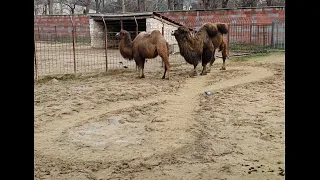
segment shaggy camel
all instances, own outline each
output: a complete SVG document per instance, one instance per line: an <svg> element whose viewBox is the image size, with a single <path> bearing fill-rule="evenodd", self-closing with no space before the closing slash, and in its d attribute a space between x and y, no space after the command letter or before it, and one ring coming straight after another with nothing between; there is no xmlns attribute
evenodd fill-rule
<svg viewBox="0 0 320 180"><path fill-rule="evenodd" d="M162 35L159 30L154 30L150 33L140 32L132 42L129 32L125 30L121 30L116 36L120 36L120 46L119 44L120 53L123 58L131 60L134 59L139 70L139 78L145 78L144 71L144 66L147 57L149 59L157 57L159 55L162 59L165 65L165 70L162 79L165 79L166 72L169 80L169 71L170 67L169 58L169 47L168 43Z"/></svg>
<svg viewBox="0 0 320 180"><path fill-rule="evenodd" d="M216 48L219 47L219 50L223 52L223 61L225 61L226 55L226 47L221 35L228 33L228 25L221 23L213 24L215 23L206 23L201 26L201 28L193 35L188 28L184 26L180 26L177 30L173 31L172 35L176 37L180 51L180 53L189 64L193 64L194 68L193 72L190 76L196 76L197 74L196 67L201 60L203 66L202 70L201 75L205 75L210 72L211 66L215 60L214 55ZM207 72L206 66L210 62L210 68ZM223 63L223 67L220 69L225 69L225 63Z"/></svg>

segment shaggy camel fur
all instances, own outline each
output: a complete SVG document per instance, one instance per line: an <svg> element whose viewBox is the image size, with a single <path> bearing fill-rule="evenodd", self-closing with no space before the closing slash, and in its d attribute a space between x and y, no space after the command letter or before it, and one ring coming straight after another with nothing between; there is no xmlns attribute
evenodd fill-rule
<svg viewBox="0 0 320 180"><path fill-rule="evenodd" d="M143 32L139 33L132 42L129 32L125 30L121 30L116 36L120 36L120 47L119 45L120 53L123 58L131 60L134 59L139 70L139 78L145 78L144 72L144 68L145 62L147 58L149 59L157 57L159 55L162 59L165 65L165 70L162 79L165 79L166 72L169 80L169 71L170 67L169 58L169 47L168 43L159 31L155 30L150 33Z"/></svg>
<svg viewBox="0 0 320 180"><path fill-rule="evenodd" d="M201 28L193 35L188 28L184 26L180 26L177 30L173 31L172 35L176 37L180 51L180 53L189 64L194 64L194 69L191 75L192 76L198 75L197 74L196 68L199 62L202 62L203 69L202 70L201 75L207 75L206 65L210 62L210 69L215 59L214 55L216 48L220 47L219 48L222 52L226 52L225 43L223 42L222 35L228 33L228 25L221 23L213 24L215 23L206 23L201 26ZM225 54L227 53L222 53Z"/></svg>

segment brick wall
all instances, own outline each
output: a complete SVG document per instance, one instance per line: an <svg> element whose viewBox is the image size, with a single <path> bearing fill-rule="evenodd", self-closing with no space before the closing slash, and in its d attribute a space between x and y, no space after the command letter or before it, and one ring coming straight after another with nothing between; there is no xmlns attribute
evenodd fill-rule
<svg viewBox="0 0 320 180"><path fill-rule="evenodd" d="M36 34L47 34L49 33L62 35L63 34L71 34L72 30L72 22L69 15L49 15L47 16L35 16L34 19L34 30ZM73 21L76 28L76 33L80 35L90 35L89 22L89 16L83 15L77 15L73 16Z"/></svg>
<svg viewBox="0 0 320 180"><path fill-rule="evenodd" d="M163 15L175 21L190 27L199 27L205 21L211 21L213 20L222 22L223 21L234 23L245 23L248 21L250 21L246 23L259 23L265 24L266 23L271 24L273 20L278 19L284 21L285 9L284 7L265 7L261 8L254 8L232 9L220 9L212 11L195 10L193 11L180 11L158 12Z"/></svg>

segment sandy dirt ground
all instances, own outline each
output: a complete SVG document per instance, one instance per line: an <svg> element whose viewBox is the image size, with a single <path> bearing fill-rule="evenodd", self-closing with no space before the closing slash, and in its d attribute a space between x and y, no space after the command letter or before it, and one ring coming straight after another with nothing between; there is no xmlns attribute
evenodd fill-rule
<svg viewBox="0 0 320 180"><path fill-rule="evenodd" d="M273 53L265 56L258 56L240 60L231 59L226 62L227 71L219 71L222 59L217 59L209 75L187 78L193 66L185 64L173 66L169 80L160 80L163 71L160 67L155 69L146 69L146 79L139 79L136 71L126 69L114 71L107 76L103 75L67 80L51 80L45 83L39 83L35 85L34 96L34 179L103 180L129 179L140 180L144 179L163 180L216 180L277 180L284 179L284 53ZM213 95L207 96L204 91L211 91Z"/></svg>

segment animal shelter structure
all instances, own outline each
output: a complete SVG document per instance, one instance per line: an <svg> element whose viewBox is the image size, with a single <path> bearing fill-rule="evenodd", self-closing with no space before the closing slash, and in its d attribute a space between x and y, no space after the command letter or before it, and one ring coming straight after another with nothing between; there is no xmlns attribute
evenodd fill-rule
<svg viewBox="0 0 320 180"><path fill-rule="evenodd" d="M117 48L119 41L114 35L123 29L129 32L133 41L138 33L143 31L150 32L154 30L159 30L163 35L169 44L171 54L179 51L178 45L176 39L170 33L177 28L182 25L158 13L154 12L144 12L142 13L136 13L114 14L91 14L89 22L90 23L91 45L92 48L105 48L105 36L107 33L107 44L108 48Z"/></svg>

